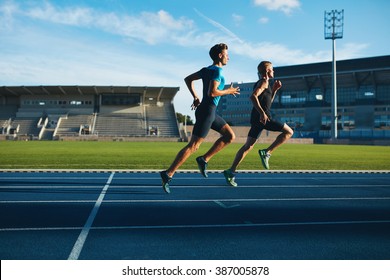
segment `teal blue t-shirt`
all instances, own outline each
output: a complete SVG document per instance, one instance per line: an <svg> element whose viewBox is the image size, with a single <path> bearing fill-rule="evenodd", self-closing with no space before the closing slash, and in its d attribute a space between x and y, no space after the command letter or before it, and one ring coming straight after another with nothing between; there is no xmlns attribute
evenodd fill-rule
<svg viewBox="0 0 390 280"><path fill-rule="evenodd" d="M203 82L203 96L202 103L205 102L211 104L213 104L217 106L221 97L222 96L212 97L208 95L209 86L210 82L214 80L218 82L219 82L218 90L223 90L225 85L225 79L223 75L223 71L222 68L214 65L210 65L212 66L205 67L200 70L200 74Z"/></svg>

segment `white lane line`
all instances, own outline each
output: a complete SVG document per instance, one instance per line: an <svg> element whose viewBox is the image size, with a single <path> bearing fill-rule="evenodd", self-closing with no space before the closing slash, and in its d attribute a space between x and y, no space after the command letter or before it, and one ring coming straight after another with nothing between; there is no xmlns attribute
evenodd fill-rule
<svg viewBox="0 0 390 280"><path fill-rule="evenodd" d="M24 204L29 204L52 203L94 203L97 201L95 200L18 200L14 200L10 201L0 201L0 204L19 204L17 203Z"/></svg>
<svg viewBox="0 0 390 280"><path fill-rule="evenodd" d="M105 203L170 203L191 202L213 202L217 201L222 202L252 202L275 201L331 201L336 200L334 201L343 200L390 200L390 197L329 197L319 198L313 197L315 198L261 198L239 199L201 199L175 200L170 200L166 199L162 200L141 200L143 199L135 200L106 200Z"/></svg>
<svg viewBox="0 0 390 280"><path fill-rule="evenodd" d="M52 189L67 189L74 190L77 192L81 192L85 189L99 189L101 188L101 184L91 185L61 185L55 184L57 185L46 186L42 186L22 185L4 185L0 186L0 190L4 188L4 192L8 192L6 191L12 192L12 190L16 190L21 189L22 191L25 190L34 190L43 192L44 191L49 191Z"/></svg>
<svg viewBox="0 0 390 280"><path fill-rule="evenodd" d="M287 222L265 223L251 223L229 224L211 224L189 225L172 225L150 226L125 226L113 227L116 229L167 229L174 228L172 229L181 228L218 228L241 227L260 227L283 226L295 226L328 225L343 225L366 224L385 224L390 223L390 220L379 220L375 221L369 220L359 221L318 221L308 222ZM95 230L110 230L110 227L96 227Z"/></svg>
<svg viewBox="0 0 390 280"><path fill-rule="evenodd" d="M145 173L157 174L160 170L152 169L87 169L89 170L81 169L42 169L14 168L12 169L1 169L0 173L10 173L14 174L23 173L63 173L67 174L71 173L82 174L95 174L108 173L115 172L119 174L123 174L130 173L130 174ZM300 169L282 170L258 170L253 169L251 170L239 170L238 173L261 174L285 173L288 174L294 173L301 174L309 174L313 173L318 174L351 174L359 173L366 174L376 174L380 173L389 174L390 172L389 170L304 170ZM182 169L177 171L177 173L185 174L189 174L194 173L199 174L199 169L188 169L184 170ZM208 170L208 173L214 173L221 174L223 170Z"/></svg>
<svg viewBox="0 0 390 280"><path fill-rule="evenodd" d="M338 183L331 185L276 185L241 185L235 189L254 188L283 188L289 188L293 189L304 188L389 188L390 184L359 184L343 185ZM32 190L38 190L38 191L54 189L74 189L79 192L82 192L82 190L87 188L89 189L100 188L102 185L77 185L79 186L72 185L42 186L20 185L0 185L0 190L4 189L4 193L9 190L11 193L13 189ZM212 188L221 189L225 188L227 189L232 188L224 185L179 185L177 186L171 186L172 188L181 189L199 188L203 188L214 189ZM134 185L124 186L112 185L110 189L127 189L131 190L138 189L161 189L161 186L156 186Z"/></svg>
<svg viewBox="0 0 390 280"><path fill-rule="evenodd" d="M252 223L249 221L245 221L244 223L234 224L200 224L166 225L150 225L128 226L107 226L93 227L89 230L125 230L148 229L170 229L203 228L226 228L233 227L237 228L242 227L267 227L290 226L305 226L338 225L347 225L370 224L389 224L390 220L360 220L350 221L322 221L300 222L294 222L256 223ZM83 228L79 227L55 227L51 228L47 227L43 227L41 228L6 228L0 229L0 232L25 231L52 231L75 230L79 230Z"/></svg>
<svg viewBox="0 0 390 280"><path fill-rule="evenodd" d="M293 201L332 201L355 200L390 200L390 197L325 197L321 198L317 197L312 197L304 198L261 198L239 199L241 198L233 199L189 199L181 200L163 199L150 200L138 199L134 200L130 199L126 200L121 199L115 200L105 200L105 203L184 203L207 202L212 202L217 203L214 201L225 202L252 202ZM1 201L0 204L10 204L27 203L31 204L52 203L92 203L96 201L92 200L41 200L27 201Z"/></svg>
<svg viewBox="0 0 390 280"><path fill-rule="evenodd" d="M81 230L84 228L80 227L27 227L23 228L0 228L0 232L4 232L19 231L54 231L73 230Z"/></svg>
<svg viewBox="0 0 390 280"><path fill-rule="evenodd" d="M112 172L107 182L99 196L81 232L68 258L68 260L77 260L80 254L92 225L98 211L101 205L105 195L110 185L112 180L115 173L116 172Z"/></svg>
<svg viewBox="0 0 390 280"><path fill-rule="evenodd" d="M58 180L105 180L107 176L105 175L107 174L102 174L102 176L92 176L88 177L87 175L83 174L83 176L77 177L66 176L62 176L58 177L49 175L50 176L30 176L10 177L2 177L2 180L19 180L21 181L26 180L33 181L44 180L48 180L48 179L57 181Z"/></svg>
<svg viewBox="0 0 390 280"><path fill-rule="evenodd" d="M236 207L240 206L240 204L236 204L229 206L225 205L223 202L216 200L214 200L215 203L225 209L233 208Z"/></svg>

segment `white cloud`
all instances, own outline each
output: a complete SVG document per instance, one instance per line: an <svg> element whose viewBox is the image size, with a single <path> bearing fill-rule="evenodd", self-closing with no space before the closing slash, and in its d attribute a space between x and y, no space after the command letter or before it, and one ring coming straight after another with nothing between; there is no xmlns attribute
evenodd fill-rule
<svg viewBox="0 0 390 280"><path fill-rule="evenodd" d="M258 22L262 24L267 24L269 22L269 18L265 17L260 17L262 18L259 18Z"/></svg>
<svg viewBox="0 0 390 280"><path fill-rule="evenodd" d="M323 51L306 53L298 49L291 49L286 45L273 42L249 42L244 40L220 23L208 17L194 9L197 14L221 32L208 31L204 32L197 30L193 21L185 17L175 18L169 13L163 10L155 12L142 12L137 15L118 14L110 12L102 12L86 7L68 7L60 8L47 2L33 6L27 6L23 9L12 2L8 2L0 7L3 26L12 26L13 14L18 14L36 20L52 23L89 28L94 28L109 34L119 35L127 39L145 42L150 45L165 43L187 47L202 47L207 49L216 42L225 42L229 45L231 52L248 58L257 60L270 57L282 64L307 63L315 61L319 61L325 57ZM262 5L270 9L280 10L287 13L300 6L299 0L252 0L258 5ZM367 46L361 45L351 45L345 56L357 54ZM263 24L268 23L268 17L263 17L258 21ZM241 15L233 14L233 18L238 21L242 20ZM342 52L338 51L341 57Z"/></svg>
<svg viewBox="0 0 390 280"><path fill-rule="evenodd" d="M300 49L292 49L278 42L268 42L246 41L222 24L196 11L212 27L205 30L199 30L193 20L183 17L174 17L169 12L162 10L155 12L143 12L131 15L102 11L87 7L59 7L46 2L29 2L30 6L8 1L0 5L0 41L8 44L0 44L0 84L11 85L30 84L35 85L40 84L123 85L180 86L181 90L175 99L176 109L180 112L188 113L191 102L191 97L183 81L184 76L195 71L210 61L206 51L216 42L227 42L232 59L226 70L227 79L237 81L253 81L256 77L254 70L260 60L268 59L278 66L327 61L331 61L331 47L325 50L306 52ZM344 44L341 39L337 47L337 60L359 57L362 52L369 47L365 44ZM289 12L295 9L293 5L281 6L280 1L275 1L279 3L278 10ZM233 13L233 18L238 22L244 19L238 15ZM268 19L264 17L260 22L267 23ZM160 52L168 44L169 50ZM100 40L108 35L111 40ZM80 28L66 28L66 25ZM139 43L131 45L129 41ZM97 32L87 32L92 29ZM61 35L58 30L64 31Z"/></svg>
<svg viewBox="0 0 390 280"><path fill-rule="evenodd" d="M122 36L133 39L143 41L149 44L154 44L165 41L166 42L175 41L182 36L193 29L193 22L187 18L183 17L176 19L166 11L162 10L154 13L150 12L143 12L138 15L123 15L107 12L100 12L88 7L73 7L59 8L47 2L43 5L34 7L29 9L20 11L28 17L32 19L36 19L47 22L81 27L96 28L112 34L116 34Z"/></svg>
<svg viewBox="0 0 390 280"><path fill-rule="evenodd" d="M338 60L355 58L359 58L361 57L361 53L368 49L370 45L366 43L361 44L359 43L350 43L342 44L341 42L337 45L336 52L336 59Z"/></svg>
<svg viewBox="0 0 390 280"><path fill-rule="evenodd" d="M239 43L243 43L243 40L242 40L235 34L227 28L218 22L206 16L200 12L196 9L194 9L197 14L203 18L212 25L217 28L225 34L228 35L229 39L233 41L238 41Z"/></svg>
<svg viewBox="0 0 390 280"><path fill-rule="evenodd" d="M244 17L240 15L233 13L235 14L232 14L233 23L234 21L236 25L239 25L244 19Z"/></svg>
<svg viewBox="0 0 390 280"><path fill-rule="evenodd" d="M3 56L2 69L9 69L1 71L2 81L18 79L16 73L23 75L19 80L28 82L39 81L39 77L50 77L53 83L69 83L74 79L89 84L99 82L130 84L134 81L147 84L155 83L164 84L174 83L175 79L182 80L183 73L187 73L180 64L177 53L172 54L170 59L143 54L125 44L119 51L113 49L115 44L111 45L96 41L93 45L82 38L71 40L73 38L54 35L44 36L45 31L19 26L20 30L16 30L7 37L3 34L2 41L8 41L12 45L17 37L20 38L11 53L16 53L16 47L24 51L41 50L34 57L23 54L15 57L4 51L6 46L0 46ZM48 3L23 9L12 2L0 5L0 15L3 26L13 26L13 15L27 16L33 19L51 23L90 28L95 28L106 33L118 35L131 40L137 40L152 44L169 43L173 45L189 47L201 47L206 50L216 42L227 42L231 53L257 62L263 59L268 59L279 65L288 65L324 61L329 60L330 51L315 51L308 53L298 49L292 49L285 45L273 42L250 42L242 39L220 23L195 10L199 15L220 32L207 31L203 32L197 30L192 20L182 17L176 18L166 11L161 10L155 13L145 12L135 15L117 14L109 12L101 12L87 7L71 7L59 8ZM338 59L357 57L368 46L364 44L350 44L338 46ZM72 69L77 69L83 72L76 75ZM32 75L30 78L23 74L28 72ZM262 21L266 23L268 19L263 17ZM186 66L189 71L196 69ZM60 46L52 49L48 46ZM204 61L208 61L207 53ZM98 65L96 61L100 61L102 65ZM137 68L129 66L137 64ZM93 70L88 72L88 66ZM274 1L279 3L279 8L282 2ZM30 42L27 46L24 42ZM152 80L146 80L153 76ZM255 1L261 4L260 0ZM236 15L239 21L240 16Z"/></svg>
<svg viewBox="0 0 390 280"><path fill-rule="evenodd" d="M298 9L301 5L299 0L253 0L255 5L264 7L269 10L277 11L281 11L286 14L291 14L293 10Z"/></svg>
<svg viewBox="0 0 390 280"><path fill-rule="evenodd" d="M92 25L94 21L95 15L93 10L89 8L79 7L60 9L47 2L42 7L38 6L34 7L29 10L24 11L25 15L31 18L36 19L42 20L55 23L70 25L79 26L85 26Z"/></svg>
<svg viewBox="0 0 390 280"><path fill-rule="evenodd" d="M0 31L5 30L9 30L12 28L13 22L13 14L18 10L18 6L12 2L7 2L0 5Z"/></svg>
<svg viewBox="0 0 390 280"><path fill-rule="evenodd" d="M331 49L325 51L323 50L308 53L298 49L291 49L285 45L271 42L251 43L235 44L233 41L231 50L241 55L246 56L258 61L264 60L264 59L272 61L275 65L282 66L287 65L302 64L327 61L331 60ZM337 51L337 59L339 60L359 57L361 52L368 48L368 44L347 44L338 46Z"/></svg>
<svg viewBox="0 0 390 280"><path fill-rule="evenodd" d="M221 24L212 19L207 17L198 11L195 10L200 16L227 35L226 39L221 37L221 41L228 43L230 52L258 61L264 60L265 59L273 61L275 65L286 65L303 64L317 62L328 61L332 51L323 51L323 50L311 52L306 52L300 49L292 49L285 45L273 42L265 42L257 43L245 41L239 38L238 36ZM347 44L338 50L339 59L345 59L357 57L359 53L369 46L366 44ZM260 20L263 24L268 22L268 18L263 18Z"/></svg>

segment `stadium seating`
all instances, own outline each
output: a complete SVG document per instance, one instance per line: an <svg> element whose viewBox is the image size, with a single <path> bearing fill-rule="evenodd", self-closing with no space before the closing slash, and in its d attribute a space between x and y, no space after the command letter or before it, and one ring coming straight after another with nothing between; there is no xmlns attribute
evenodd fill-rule
<svg viewBox="0 0 390 280"><path fill-rule="evenodd" d="M170 105L157 106L159 105L151 105L145 106L148 125L149 128L157 128L157 135L164 137L179 137L179 131L177 121L175 117L175 111L173 105L169 104Z"/></svg>
<svg viewBox="0 0 390 280"><path fill-rule="evenodd" d="M172 104L166 103L169 105L153 105L149 104L142 106L135 112L105 112L92 114L88 111L61 112L48 114L37 109L20 109L16 112L8 109L1 112L0 117L0 123L2 126L2 135L11 135L16 139L23 137L28 139L53 140L76 140L81 137L94 136L108 141L110 138L121 137L129 138L134 137L158 137L179 139L180 135L178 125L175 116L175 111Z"/></svg>
<svg viewBox="0 0 390 280"><path fill-rule="evenodd" d="M67 140L71 141L86 140L123 141L154 141L157 136L164 141L176 141L181 140L175 110L173 104L173 99L179 89L178 87L142 87L120 86L2 86L0 90L0 96L4 102L0 107L0 140Z"/></svg>
<svg viewBox="0 0 390 280"><path fill-rule="evenodd" d="M96 119L95 127L93 128L92 133L99 136L121 136L142 137L146 136L146 130L144 121L142 115L137 113L114 113L110 114L97 114Z"/></svg>
<svg viewBox="0 0 390 280"><path fill-rule="evenodd" d="M68 115L65 117L61 117L58 122L56 131L53 135L59 137L66 136L79 136L80 132L81 126L90 126L92 121L93 116L91 115Z"/></svg>

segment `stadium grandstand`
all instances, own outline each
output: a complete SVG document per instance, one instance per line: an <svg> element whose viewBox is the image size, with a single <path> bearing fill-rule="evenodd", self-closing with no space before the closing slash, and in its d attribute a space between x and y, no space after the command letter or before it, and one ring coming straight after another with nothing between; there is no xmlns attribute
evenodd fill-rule
<svg viewBox="0 0 390 280"><path fill-rule="evenodd" d="M59 86L0 86L0 108L1 140L102 140L125 141L142 141L155 140L157 136L161 141L181 141L179 126L176 120L176 115L173 100L179 89L178 87L142 87L120 86Z"/></svg>
<svg viewBox="0 0 390 280"><path fill-rule="evenodd" d="M192 132L192 126L182 127L177 121L173 100L180 87L90 86L59 86L0 86L0 140L81 140L136 141L187 141ZM390 145L390 56L374 57L337 61L337 70L338 143ZM293 138L289 141L293 143L331 143L331 126L332 62L322 62L309 64L274 67L276 78L281 80L283 85L272 106L273 117L288 123L295 131ZM249 99L255 82L239 83L241 94L236 97L228 96L221 99L217 112L232 125L237 137L235 142L244 142L250 126L249 122L252 105ZM263 133L259 141L268 143L276 137L274 133ZM205 141L212 141L218 137L218 133L211 132Z"/></svg>
<svg viewBox="0 0 390 280"><path fill-rule="evenodd" d="M390 56L374 57L337 61L337 91L338 125L338 142L343 143L384 144L388 145L390 141ZM313 138L315 143L330 143L331 132L332 66L332 62L317 63L278 67L274 66L275 78L282 80L282 88L278 93L271 110L275 117L289 124L295 130L294 137ZM252 94L252 89L255 82L239 83L241 94L235 98L231 96L222 99L217 111L228 122L234 126L250 126L249 121L252 104L248 97Z"/></svg>

